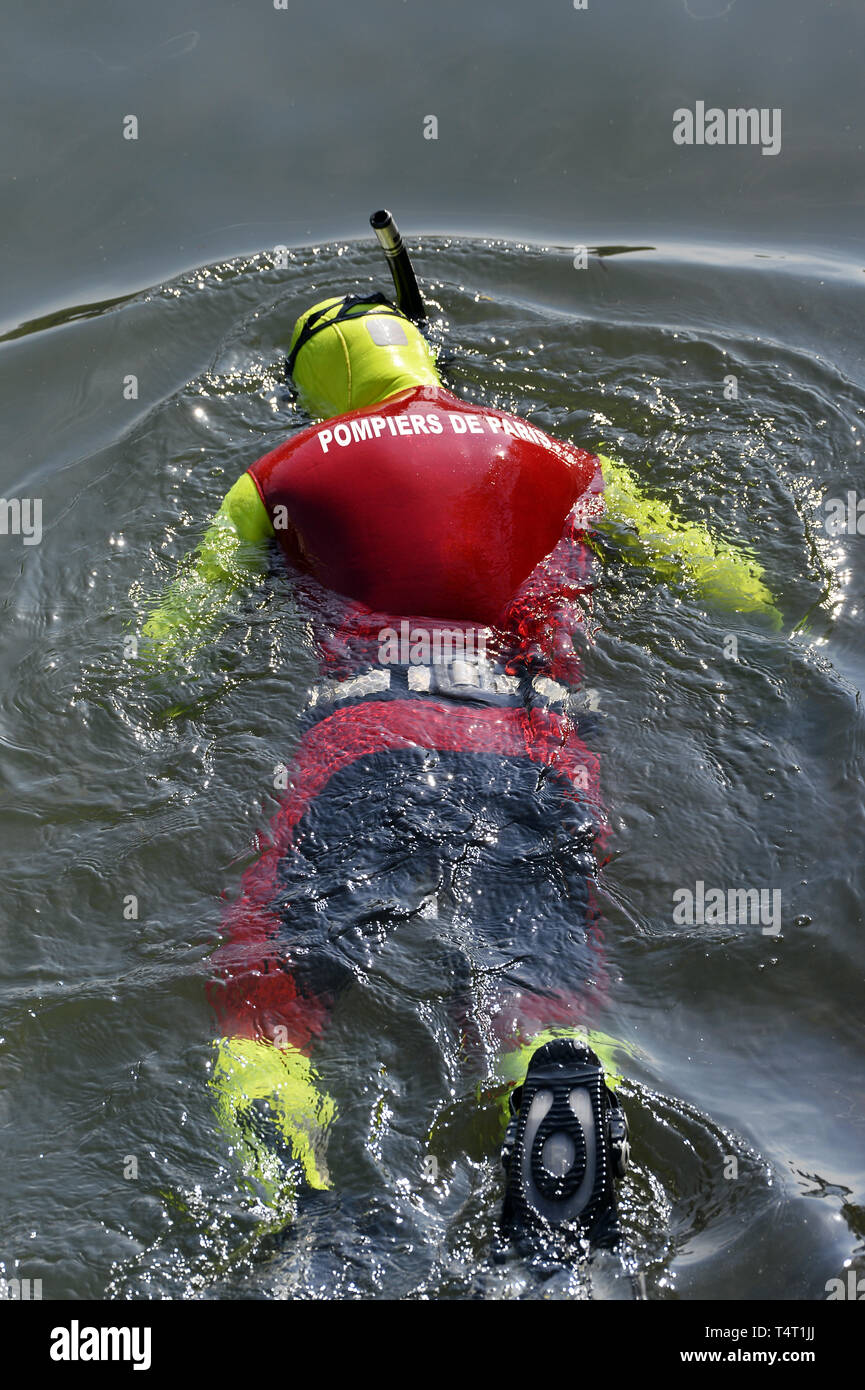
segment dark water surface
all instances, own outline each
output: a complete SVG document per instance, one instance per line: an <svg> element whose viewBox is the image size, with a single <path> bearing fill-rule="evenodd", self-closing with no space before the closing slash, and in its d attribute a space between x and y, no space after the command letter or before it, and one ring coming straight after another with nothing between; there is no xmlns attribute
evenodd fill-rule
<svg viewBox="0 0 865 1390"><path fill-rule="evenodd" d="M144 7L18 8L6 57L13 182L2 250L9 310L1 352L4 495L42 498L42 544L0 537L0 737L2 920L0 1275L42 1278L45 1297L155 1296L583 1296L578 1271L547 1279L517 1260L493 1269L488 1249L503 1190L490 1119L437 1020L447 980L415 975L425 944L417 931L396 937L386 968L416 987L382 1024L374 981L359 978L328 1035L322 1064L342 1115L329 1157L336 1191L308 1199L288 1240L270 1244L257 1234L261 1215L239 1185L205 1093L214 1024L204 995L225 892L233 895L276 806L272 767L290 757L315 666L305 623L280 575L234 604L228 629L187 671L147 681L124 657L124 640L242 469L304 420L284 393L280 368L295 315L317 297L387 282L374 246L342 238L387 199L404 221L424 289L456 353L450 376L458 392L625 459L650 489L761 557L784 627L723 613L611 555L600 572L585 680L603 695L596 748L613 831L601 885L612 989L602 1028L638 1048L625 1084L635 1163L623 1189L623 1223L650 1298L820 1298L847 1260L865 1274L863 973L863 537L827 533L825 500L863 494L865 374L862 351L861 94L852 72L861 6L692 4L537 6L538 20L485 6L319 6L298 17L246 5ZM730 101L790 108L789 144L776 160L752 150L675 150L669 137L671 109L701 97L726 105ZM782 931L673 924L673 892L696 883L781 890ZM459 121L460 139L426 143L408 130L408 104ZM141 107L161 143L123 147L112 124ZM574 269L575 242L619 248ZM425 1181L429 1127L438 1133L439 1181ZM295 247L285 268L273 267L275 242ZM139 399L122 398L126 374L139 376ZM586 41L567 51L563 36L582 24ZM123 918L126 895L139 897L138 920Z"/></svg>
<svg viewBox="0 0 865 1390"><path fill-rule="evenodd" d="M859 0L594 0L580 11L568 0L536 0L530 5L482 0L371 0L361 5L332 0L275 10L273 0L90 0L70 7L53 0L6 0L0 77L4 214L0 238L0 281L9 322L150 285L191 267L267 247L357 235L359 217L382 204L394 207L408 229L584 244L706 239L770 247L840 250L862 267L865 9ZM675 146L672 112L700 101L710 107L782 110L781 153L764 157L759 148ZM122 138L127 115L138 117L138 140ZM438 118L437 140L424 138L425 117Z"/></svg>

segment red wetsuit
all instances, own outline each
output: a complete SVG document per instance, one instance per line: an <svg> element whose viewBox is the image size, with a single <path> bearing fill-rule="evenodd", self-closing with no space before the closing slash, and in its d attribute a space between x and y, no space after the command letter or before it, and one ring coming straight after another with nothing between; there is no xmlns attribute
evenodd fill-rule
<svg viewBox="0 0 865 1390"><path fill-rule="evenodd" d="M581 683L573 637L584 622L590 556L582 535L599 499L601 480L597 458L502 412L471 405L441 388L421 387L303 431L249 468L273 524L276 536L306 596L326 682L314 695L308 724L290 772L289 790L271 829L270 844L244 877L241 898L228 912L226 939L215 956L220 975L210 991L225 1033L277 1038L307 1049L325 1023L332 998L328 989L304 981L295 966L291 936L300 894L285 888L311 806L362 760L385 757L376 767L378 779L421 749L435 750L444 761L468 753L506 767L546 769L567 802L593 805L597 831L602 822L596 756L585 746L578 720L563 702ZM392 670L382 668L381 631L390 628L410 637L433 628L436 619L486 652L485 664L469 673L445 659L419 681L405 653ZM583 1020L589 996L596 1002L604 983L600 930L590 920L586 928L597 965L579 1002L571 989L557 1002L548 988L535 1007L526 993L513 1017L527 1029Z"/></svg>
<svg viewBox="0 0 865 1390"><path fill-rule="evenodd" d="M381 612L497 623L519 586L559 541L566 518L595 475L597 460L504 413L470 405L441 388L420 387L304 431L249 468L288 560L330 588Z"/></svg>

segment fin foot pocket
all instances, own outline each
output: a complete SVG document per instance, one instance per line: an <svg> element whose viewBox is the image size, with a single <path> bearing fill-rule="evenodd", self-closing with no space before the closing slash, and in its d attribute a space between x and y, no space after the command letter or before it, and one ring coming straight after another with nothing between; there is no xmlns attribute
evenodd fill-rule
<svg viewBox="0 0 865 1390"><path fill-rule="evenodd" d="M615 1224L615 1180L624 1174L628 1160L628 1123L616 1095L607 1086L600 1060L587 1044L568 1038L557 1038L541 1046L531 1057L525 1081L511 1096L511 1116L501 1157L508 1175L502 1225L508 1234L525 1235L533 1231L563 1232L586 1238Z"/></svg>

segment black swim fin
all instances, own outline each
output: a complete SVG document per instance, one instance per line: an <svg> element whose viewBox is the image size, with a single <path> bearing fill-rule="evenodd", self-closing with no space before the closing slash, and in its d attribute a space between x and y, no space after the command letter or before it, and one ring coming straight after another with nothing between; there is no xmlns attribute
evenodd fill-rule
<svg viewBox="0 0 865 1390"><path fill-rule="evenodd" d="M587 1044L568 1038L557 1038L545 1044L532 1055L524 1084L511 1094L511 1117L501 1157L508 1173L502 1227L508 1236L548 1235L608 1240L616 1234L615 1179L624 1175L628 1160L628 1123L616 1095L607 1087L600 1060Z"/></svg>

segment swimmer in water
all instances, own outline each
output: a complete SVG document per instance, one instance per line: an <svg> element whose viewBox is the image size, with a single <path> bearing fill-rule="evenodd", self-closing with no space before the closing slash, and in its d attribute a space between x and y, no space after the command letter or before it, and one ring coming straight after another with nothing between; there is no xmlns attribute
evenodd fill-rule
<svg viewBox="0 0 865 1390"><path fill-rule="evenodd" d="M380 295L327 298L300 315L292 334L288 370L301 399L316 421L250 466L230 490L188 569L171 587L143 628L152 656L166 658L204 643L226 601L279 549L310 621L320 669L266 851L244 875L240 900L228 910L209 993L222 1030L212 1080L219 1117L250 1177L277 1203L303 1179L312 1189L328 1189L327 1140L338 1113L315 1061L335 1006L363 970L372 970L388 934L441 928L470 948L472 970L455 954L451 1019L464 1047L475 1044L502 1090L502 1151L508 1173L503 1224L509 1233L564 1231L601 1237L615 1231L614 1182L627 1163L627 1123L616 1092L617 1071L629 1049L594 1026L608 994L604 942L593 886L606 828L597 757L588 742L597 725L597 694L584 688L579 650L588 642L594 535L613 525L620 548L664 576L685 573L708 599L731 610L777 615L758 565L641 492L623 465L548 435L528 421L462 400L443 386L434 352L420 328L423 308L411 268L388 213L371 219L391 261L398 304Z"/></svg>

